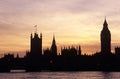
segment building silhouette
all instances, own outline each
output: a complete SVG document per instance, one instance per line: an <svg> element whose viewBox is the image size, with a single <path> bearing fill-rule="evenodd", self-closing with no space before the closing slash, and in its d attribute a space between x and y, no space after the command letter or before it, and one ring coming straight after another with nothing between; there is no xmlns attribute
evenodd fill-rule
<svg viewBox="0 0 120 79"><path fill-rule="evenodd" d="M48 48L47 48L43 50L44 54L44 56L50 57L51 55L50 49Z"/></svg>
<svg viewBox="0 0 120 79"><path fill-rule="evenodd" d="M50 49L52 57L53 56L57 56L57 47L55 39L55 38L54 34L53 37L52 44Z"/></svg>
<svg viewBox="0 0 120 79"><path fill-rule="evenodd" d="M101 32L101 53L104 54L110 54L111 52L111 34L108 28L108 23L107 25L106 17L103 25L103 28Z"/></svg>
<svg viewBox="0 0 120 79"><path fill-rule="evenodd" d="M53 58L51 57L56 56L57 56L57 47L55 37L53 34L53 38L52 43L50 48L47 48L43 50L43 55L49 57Z"/></svg>
<svg viewBox="0 0 120 79"><path fill-rule="evenodd" d="M31 33L31 35L30 39L31 37L30 41L30 45L31 43L30 48L30 52L32 55L33 56L38 57L42 55L42 33L40 34L40 38L37 33L34 33L34 37Z"/></svg>
<svg viewBox="0 0 120 79"><path fill-rule="evenodd" d="M53 38L51 47L43 50L43 55L42 52L42 34L40 34L40 37L37 33L37 28L36 28L36 32L30 36L30 51L28 52L26 52L26 56L22 58L20 58L18 54L17 54L16 58L13 54L5 54L3 58L0 58L0 72L10 72L10 70L15 69L17 70L22 69L27 70L25 71L30 72L47 71L45 70L52 71L120 71L120 47L116 47L115 49L115 53L111 53L111 36L106 19L105 20L103 24L103 28L100 35L101 35L101 52L96 52L95 54L89 55L82 55L81 52L82 52L80 44L79 46L75 46L61 47L61 51L59 55L57 55L57 47L55 37L53 34ZM38 26L34 26L36 27Z"/></svg>
<svg viewBox="0 0 120 79"><path fill-rule="evenodd" d="M71 46L70 48L70 45L67 49L67 47L61 48L61 55L64 56L80 56L81 54L81 47L80 46L78 47Z"/></svg>

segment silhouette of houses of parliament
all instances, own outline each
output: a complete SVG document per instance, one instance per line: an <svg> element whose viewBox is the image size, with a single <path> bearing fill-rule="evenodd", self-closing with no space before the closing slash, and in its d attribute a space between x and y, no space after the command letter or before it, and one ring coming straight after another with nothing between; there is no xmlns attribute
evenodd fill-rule
<svg viewBox="0 0 120 79"><path fill-rule="evenodd" d="M43 50L43 54L42 51L42 32L39 36L37 33L37 31L33 34L31 34L30 39L30 52L27 52L25 57L20 59L18 54L15 58L13 54L8 54L4 55L4 57L0 59L0 72L8 72L12 69L24 69L27 71L40 71L44 70L55 71L120 71L120 47L116 47L115 49L115 53L112 53L111 50L111 34L109 29L108 28L108 24L106 20L106 18L103 24L103 28L100 35L101 47L101 51L90 56L88 55L82 55L81 52L82 54L81 46L75 46L61 47L61 52L59 55L57 52L57 46L54 34L52 42L51 47Z"/></svg>

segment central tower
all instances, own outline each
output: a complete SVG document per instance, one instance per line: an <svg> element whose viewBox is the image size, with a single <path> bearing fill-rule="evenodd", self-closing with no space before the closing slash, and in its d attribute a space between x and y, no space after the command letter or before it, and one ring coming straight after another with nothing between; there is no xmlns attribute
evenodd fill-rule
<svg viewBox="0 0 120 79"><path fill-rule="evenodd" d="M35 57L43 55L42 54L42 33L40 34L40 38L37 33L34 33L34 38L32 34L31 33L31 37L30 42L31 42L30 51L33 55L33 56L37 56Z"/></svg>
<svg viewBox="0 0 120 79"><path fill-rule="evenodd" d="M40 36L38 36L37 31L37 25L33 26L35 27L35 32L33 37L32 32L31 34L30 45L31 43L30 50L30 51L32 55L32 57L39 58L41 55L42 57L42 33L40 33Z"/></svg>
<svg viewBox="0 0 120 79"><path fill-rule="evenodd" d="M103 28L101 32L101 53L104 54L110 54L111 52L111 34L108 28L108 23L107 25L106 17L103 25Z"/></svg>

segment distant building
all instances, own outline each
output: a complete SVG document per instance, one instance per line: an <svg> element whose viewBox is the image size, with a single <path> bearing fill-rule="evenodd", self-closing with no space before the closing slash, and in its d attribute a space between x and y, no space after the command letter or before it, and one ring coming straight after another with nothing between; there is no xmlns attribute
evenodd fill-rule
<svg viewBox="0 0 120 79"><path fill-rule="evenodd" d="M30 45L31 43L30 48L30 52L32 56L39 57L42 55L42 34L40 34L40 38L37 33L34 33L34 37L31 33Z"/></svg>
<svg viewBox="0 0 120 79"><path fill-rule="evenodd" d="M115 50L115 55L120 55L120 47L116 47Z"/></svg>
<svg viewBox="0 0 120 79"><path fill-rule="evenodd" d="M103 28L101 32L101 53L104 54L110 54L111 52L111 34L108 28L108 25L106 19L105 20L103 26Z"/></svg>

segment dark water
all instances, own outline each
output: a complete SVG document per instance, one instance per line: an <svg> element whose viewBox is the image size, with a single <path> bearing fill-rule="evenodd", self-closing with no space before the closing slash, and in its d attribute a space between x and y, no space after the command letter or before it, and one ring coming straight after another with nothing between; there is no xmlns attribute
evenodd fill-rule
<svg viewBox="0 0 120 79"><path fill-rule="evenodd" d="M30 73L0 73L0 79L120 79L120 72L32 72Z"/></svg>

